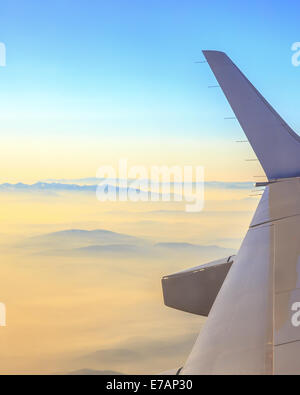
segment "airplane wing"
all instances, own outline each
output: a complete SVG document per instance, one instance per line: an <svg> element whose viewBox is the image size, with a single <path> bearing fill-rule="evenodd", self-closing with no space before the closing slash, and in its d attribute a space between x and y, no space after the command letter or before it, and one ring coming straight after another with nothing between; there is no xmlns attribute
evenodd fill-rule
<svg viewBox="0 0 300 395"><path fill-rule="evenodd" d="M224 53L215 51L204 51L205 56L263 167L269 180L242 245L217 295L204 326L188 358L179 374L300 374L300 177L300 149L299 138L282 119Z"/></svg>

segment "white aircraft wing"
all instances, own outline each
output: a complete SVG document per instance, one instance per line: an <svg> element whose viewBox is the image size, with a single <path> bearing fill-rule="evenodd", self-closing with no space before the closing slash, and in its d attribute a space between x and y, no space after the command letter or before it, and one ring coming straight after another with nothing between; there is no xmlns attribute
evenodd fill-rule
<svg viewBox="0 0 300 395"><path fill-rule="evenodd" d="M300 149L299 138L279 116L224 53L213 51L204 51L205 56L263 167L269 180L243 243L218 292L205 324L188 358L179 374L300 374L300 177Z"/></svg>

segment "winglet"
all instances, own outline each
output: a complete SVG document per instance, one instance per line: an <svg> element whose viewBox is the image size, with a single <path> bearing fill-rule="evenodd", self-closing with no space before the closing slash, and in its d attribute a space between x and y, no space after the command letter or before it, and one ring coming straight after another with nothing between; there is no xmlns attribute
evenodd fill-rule
<svg viewBox="0 0 300 395"><path fill-rule="evenodd" d="M300 138L286 123L248 80L224 52L216 51L202 51L213 72L228 101L258 158L269 180L300 176Z"/></svg>

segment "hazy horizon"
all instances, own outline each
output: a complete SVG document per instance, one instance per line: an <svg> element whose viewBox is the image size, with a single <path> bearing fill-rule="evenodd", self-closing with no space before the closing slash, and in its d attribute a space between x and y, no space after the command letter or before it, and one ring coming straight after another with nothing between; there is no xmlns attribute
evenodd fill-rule
<svg viewBox="0 0 300 395"><path fill-rule="evenodd" d="M122 373L156 373L182 364L190 349L205 319L167 308L163 304L160 280L161 276L232 254L237 250L250 220L257 198L249 198L249 190L241 189L221 190L209 188L206 192L206 206L203 212L192 214L186 213L182 202L105 202L99 202L94 194L85 193L61 192L50 196L36 192L28 194L0 192L1 240L0 248L2 257L0 282L1 300L7 306L7 327L1 329L0 343L2 352L0 367L1 373L67 373L83 369L118 371Z"/></svg>

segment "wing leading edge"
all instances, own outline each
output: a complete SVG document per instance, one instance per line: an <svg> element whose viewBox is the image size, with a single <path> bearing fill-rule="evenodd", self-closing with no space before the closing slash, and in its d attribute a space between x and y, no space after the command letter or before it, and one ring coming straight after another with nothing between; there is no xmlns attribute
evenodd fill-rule
<svg viewBox="0 0 300 395"><path fill-rule="evenodd" d="M248 80L225 53L217 51L202 51L205 57L237 118L260 162L269 180L300 176L300 138L287 124Z"/></svg>

